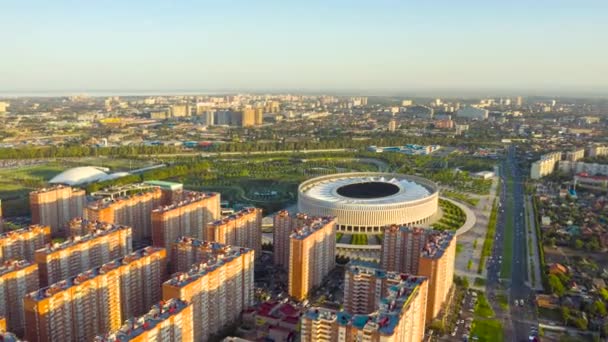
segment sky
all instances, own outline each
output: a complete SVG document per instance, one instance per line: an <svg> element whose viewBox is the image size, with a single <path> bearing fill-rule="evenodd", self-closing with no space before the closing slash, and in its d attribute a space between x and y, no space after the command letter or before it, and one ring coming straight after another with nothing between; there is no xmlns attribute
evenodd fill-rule
<svg viewBox="0 0 608 342"><path fill-rule="evenodd" d="M0 5L0 93L54 92L219 91L330 91L366 94L401 93L476 93L593 94L608 95L608 0L424 0L415 1L357 0L308 0L304 1L226 0L207 1L101 0L1 0Z"/></svg>

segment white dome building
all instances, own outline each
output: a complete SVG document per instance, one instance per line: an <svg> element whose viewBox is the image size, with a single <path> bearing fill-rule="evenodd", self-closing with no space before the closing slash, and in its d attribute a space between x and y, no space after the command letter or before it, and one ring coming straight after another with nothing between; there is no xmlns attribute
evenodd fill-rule
<svg viewBox="0 0 608 342"><path fill-rule="evenodd" d="M48 183L55 184L63 184L72 186L90 183L95 182L108 177L107 171L108 173L109 169L107 168L96 167L90 166L83 167L77 167L66 170L52 178Z"/></svg>

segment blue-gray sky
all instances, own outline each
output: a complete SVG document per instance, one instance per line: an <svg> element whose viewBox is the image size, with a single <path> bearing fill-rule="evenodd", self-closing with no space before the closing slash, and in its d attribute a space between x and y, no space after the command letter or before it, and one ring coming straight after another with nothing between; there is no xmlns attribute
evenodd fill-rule
<svg viewBox="0 0 608 342"><path fill-rule="evenodd" d="M157 1L99 0L48 1L4 0L0 5L0 92L48 91L143 90L320 90L375 92L442 91L514 91L608 93L608 0L420 0L416 1L354 0L276 0Z"/></svg>

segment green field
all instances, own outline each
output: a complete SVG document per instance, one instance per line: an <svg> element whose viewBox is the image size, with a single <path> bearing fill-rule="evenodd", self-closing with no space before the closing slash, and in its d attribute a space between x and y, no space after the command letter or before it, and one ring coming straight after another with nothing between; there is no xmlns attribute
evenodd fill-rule
<svg viewBox="0 0 608 342"><path fill-rule="evenodd" d="M484 293L480 292L478 294L478 299L476 304L474 310L475 315L484 318L490 318L494 317L494 312L487 299Z"/></svg>
<svg viewBox="0 0 608 342"><path fill-rule="evenodd" d="M496 342L500 342L504 341L503 329L502 325L500 321L496 319L479 319L472 322L471 336L478 338L478 341Z"/></svg>
<svg viewBox="0 0 608 342"><path fill-rule="evenodd" d="M367 245L368 241L367 235L363 234L354 234L352 235L351 244L356 245Z"/></svg>
<svg viewBox="0 0 608 342"><path fill-rule="evenodd" d="M514 235L514 218L513 220L514 212L514 202L513 193L514 185L510 168L508 166L505 171L507 176L506 193L506 200L505 217L506 217L504 230L503 255L501 270L501 278L510 278L512 265L512 254Z"/></svg>

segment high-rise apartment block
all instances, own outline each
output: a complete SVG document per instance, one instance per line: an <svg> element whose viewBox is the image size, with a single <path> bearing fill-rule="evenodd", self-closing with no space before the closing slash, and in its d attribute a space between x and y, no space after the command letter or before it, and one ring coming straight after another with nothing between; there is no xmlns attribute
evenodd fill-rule
<svg viewBox="0 0 608 342"><path fill-rule="evenodd" d="M273 217L273 251L274 263L288 269L290 256L289 252L290 244L290 237L293 232L302 227L308 225L316 220L316 218L303 213L299 213L292 215L286 210L281 210Z"/></svg>
<svg viewBox="0 0 608 342"><path fill-rule="evenodd" d="M216 220L220 217L221 213L220 208L220 195L217 193L184 192L184 199L171 205L161 207L152 211L152 237L153 245L166 248L170 252L172 243L182 236L188 236L204 240L207 224Z"/></svg>
<svg viewBox="0 0 608 342"><path fill-rule="evenodd" d="M301 325L301 342L326 341L335 341L414 342L422 341L424 336L425 320L425 303L427 292L427 278L400 274L386 274L381 277L395 278L390 281L392 285L386 288L387 295L382 298L376 311L368 314L353 314L347 311L336 312L325 308L312 308L302 316Z"/></svg>
<svg viewBox="0 0 608 342"><path fill-rule="evenodd" d="M252 108L245 108L240 112L241 114L241 122L240 126L245 127L250 127L256 125L256 110Z"/></svg>
<svg viewBox="0 0 608 342"><path fill-rule="evenodd" d="M388 131L391 132L395 132L397 127L397 123L396 120L392 119L391 119L388 124Z"/></svg>
<svg viewBox="0 0 608 342"><path fill-rule="evenodd" d="M344 310L352 314L368 314L377 310L380 305L382 299L388 295L388 288L401 282L401 274L397 272L388 272L379 268L379 265L370 262L358 261L351 261L347 267L345 272L344 293Z"/></svg>
<svg viewBox="0 0 608 342"><path fill-rule="evenodd" d="M530 175L530 179L539 179L554 172L558 163L562 157L562 152L553 152L541 156L540 160L536 161L531 164Z"/></svg>
<svg viewBox="0 0 608 342"><path fill-rule="evenodd" d="M119 188L109 189L104 192L109 193L114 193L119 195L103 198L90 204L85 208L84 217L89 220L126 225L131 227L133 240L138 242L147 239L151 239L152 233L152 227L151 214L161 203L162 192L160 188L136 184Z"/></svg>
<svg viewBox="0 0 608 342"><path fill-rule="evenodd" d="M131 227L115 225L108 225L103 229L99 229L94 232L81 236L71 237L66 241L62 243L56 243L36 251L34 259L38 266L40 274L40 282L41 286L46 286L74 276L80 273L126 255L132 251L131 232Z"/></svg>
<svg viewBox="0 0 608 342"><path fill-rule="evenodd" d="M23 316L23 300L24 296L32 291L37 290L39 286L38 269L37 265L28 260L11 260L3 262L0 268L0 315L6 319L7 330L21 335L23 333L25 324Z"/></svg>
<svg viewBox="0 0 608 342"><path fill-rule="evenodd" d="M161 205L168 205L172 203L177 202L181 200L184 192L182 183L172 182L166 181L150 180L143 183L146 186L151 186L160 188L161 192Z"/></svg>
<svg viewBox="0 0 608 342"><path fill-rule="evenodd" d="M50 242L51 230L49 226L31 225L29 227L0 234L0 262L12 259L23 259L33 261L34 257L35 251L43 247Z"/></svg>
<svg viewBox="0 0 608 342"><path fill-rule="evenodd" d="M254 250L212 243L209 247L213 250L202 257L202 262L194 264L188 272L180 273L163 284L163 300L177 298L193 304L193 325L195 341L208 341L210 336L224 327L237 321L242 311L253 304L254 296L253 292L254 282ZM203 245L203 241L191 240L191 245ZM193 248L192 253L201 253L202 249ZM219 254L218 250L223 250Z"/></svg>
<svg viewBox="0 0 608 342"><path fill-rule="evenodd" d="M193 332L193 318L192 305L178 299L171 299L169 300L160 302L152 307L150 311L143 316L130 318L118 329L95 338L94 342L189 342L194 341Z"/></svg>
<svg viewBox="0 0 608 342"><path fill-rule="evenodd" d="M393 226L386 228L383 243L381 267L386 270L428 277L427 321L431 321L439 312L450 291L453 281L456 244L456 239L453 232L439 231L417 228Z"/></svg>
<svg viewBox="0 0 608 342"><path fill-rule="evenodd" d="M72 218L82 216L85 205L85 191L61 185L48 188L44 188L36 191L30 192L29 197L32 220L33 224L47 225L51 227L51 232L53 236L67 236L63 229L65 224Z"/></svg>
<svg viewBox="0 0 608 342"><path fill-rule="evenodd" d="M264 109L262 108L255 108L255 117L254 121L255 125L262 125L263 123L263 119Z"/></svg>
<svg viewBox="0 0 608 342"><path fill-rule="evenodd" d="M148 247L79 274L45 288L29 293L24 299L24 306L26 325L26 339L32 342L41 341L91 341L97 335L119 329L126 318L143 314L153 304L160 300L166 258L165 249Z"/></svg>
<svg viewBox="0 0 608 342"><path fill-rule="evenodd" d="M296 228L294 232L290 235L289 262L288 275L289 273L288 289L289 295L299 300L302 300L308 297L310 291L321 284L323 279L335 266L336 222L333 218L325 217L323 218L317 218L307 221L307 224Z"/></svg>
<svg viewBox="0 0 608 342"><path fill-rule="evenodd" d="M590 157L595 157L604 156L608 155L608 145L603 145L595 144L587 147L587 155Z"/></svg>
<svg viewBox="0 0 608 342"><path fill-rule="evenodd" d="M580 148L578 149L574 149L565 153L565 160L572 162L575 162L580 160L584 158L585 156L585 150L584 148Z"/></svg>
<svg viewBox="0 0 608 342"><path fill-rule="evenodd" d="M216 241L223 244L233 245L250 248L254 250L257 256L261 255L261 244L262 210L258 208L246 208L229 216L211 223L207 227L207 231L204 237L205 240Z"/></svg>

